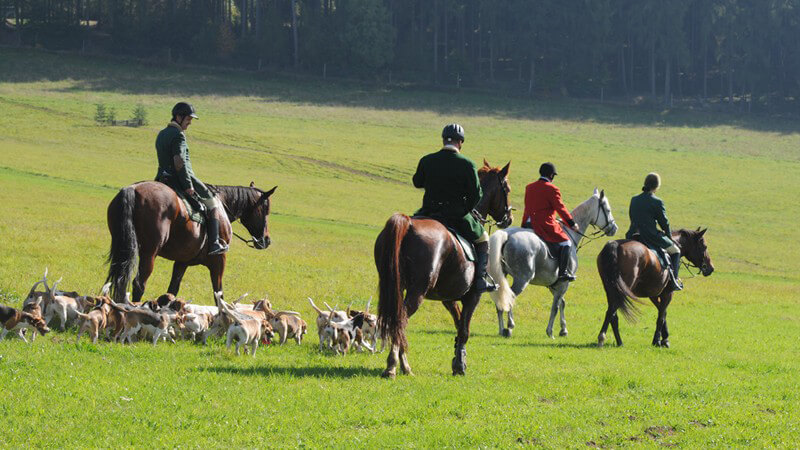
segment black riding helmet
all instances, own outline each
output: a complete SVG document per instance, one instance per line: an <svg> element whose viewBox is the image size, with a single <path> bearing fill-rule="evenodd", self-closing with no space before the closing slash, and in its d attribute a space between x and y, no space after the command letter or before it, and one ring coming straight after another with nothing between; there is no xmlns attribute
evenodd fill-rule
<svg viewBox="0 0 800 450"><path fill-rule="evenodd" d="M551 162L546 162L541 165L539 169L539 174L544 177L550 178L552 179L557 173L555 166Z"/></svg>
<svg viewBox="0 0 800 450"><path fill-rule="evenodd" d="M195 119L199 119L194 108L191 104L184 102L179 102L173 107L172 112L172 118L174 119L178 116L189 116Z"/></svg>
<svg viewBox="0 0 800 450"><path fill-rule="evenodd" d="M458 123L453 123L445 126L442 132L442 136L443 140L450 141L458 140L464 142L465 140L464 129Z"/></svg>

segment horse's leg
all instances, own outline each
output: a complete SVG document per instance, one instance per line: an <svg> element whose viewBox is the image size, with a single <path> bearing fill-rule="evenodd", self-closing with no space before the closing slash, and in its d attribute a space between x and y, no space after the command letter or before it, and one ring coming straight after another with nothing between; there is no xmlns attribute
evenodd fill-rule
<svg viewBox="0 0 800 450"><path fill-rule="evenodd" d="M132 284L132 301L137 302L141 301L146 285L148 278L152 274L154 267L155 259L159 249L153 248L149 248L141 247L139 254L139 262L137 274Z"/></svg>
<svg viewBox="0 0 800 450"><path fill-rule="evenodd" d="M462 299L462 310L461 321L455 343L455 356L452 362L453 375L464 375L466 370L466 344L469 338L471 318L475 310L479 303L480 297L479 293L469 292L466 297Z"/></svg>
<svg viewBox="0 0 800 450"><path fill-rule="evenodd" d="M424 294L410 291L407 291L404 303L406 308L407 318L410 319L413 314L417 311L423 300ZM406 339L405 346L400 346L398 355L401 369L404 374L409 375L413 375L407 356L408 351ZM458 306L453 302L452 308L445 305L455 319L459 314ZM404 329L402 333L406 333Z"/></svg>
<svg viewBox="0 0 800 450"><path fill-rule="evenodd" d="M212 287L214 293L222 291L222 282L225 266L226 258L226 254L222 254L210 257L210 261L206 265L209 269Z"/></svg>
<svg viewBox="0 0 800 450"><path fill-rule="evenodd" d="M167 292L173 295L177 296L180 286L183 277L188 267L185 263L175 261L173 265L172 277Z"/></svg>
<svg viewBox="0 0 800 450"><path fill-rule="evenodd" d="M658 311L654 335L652 343L653 346L660 346L660 339L662 331L663 315L663 309L658 297L650 297L651 301L657 309Z"/></svg>
<svg viewBox="0 0 800 450"><path fill-rule="evenodd" d="M499 334L502 336L506 337L510 337L510 334L507 332L505 332L504 322L503 311L500 309L496 309L498 321L499 330ZM509 313L510 315L510 310Z"/></svg>
<svg viewBox="0 0 800 450"><path fill-rule="evenodd" d="M616 314L616 310L611 318L611 325L614 333L617 346L622 346L623 342L619 331L619 321L617 313Z"/></svg>
<svg viewBox="0 0 800 450"><path fill-rule="evenodd" d="M513 307L508 313L508 321L509 337L511 333L511 329L515 328L515 322L513 318Z"/></svg>
<svg viewBox="0 0 800 450"><path fill-rule="evenodd" d="M522 274L512 275L514 280L511 286L511 290L515 298L518 298L527 285L529 281L533 276L531 271L528 271ZM502 312L498 310L499 331L501 336L507 337L511 337L513 330L515 327L515 322L513 318L513 306L511 306L507 314L508 319L507 328L504 328L503 323Z"/></svg>
<svg viewBox="0 0 800 450"><path fill-rule="evenodd" d="M557 287L549 289L553 295L553 299L551 307L550 315L546 332L548 337L553 338L553 329L555 318L558 313L561 302L566 289L563 285L567 285L567 283L560 283ZM566 325L562 324L562 329Z"/></svg>
<svg viewBox="0 0 800 450"><path fill-rule="evenodd" d="M456 301L443 301L442 303L449 312L453 318L456 329L458 329L460 321L461 311Z"/></svg>
<svg viewBox="0 0 800 450"><path fill-rule="evenodd" d="M670 346L668 339L669 335L666 318L667 316L667 309L670 303L672 298L673 292L669 292L661 297L661 301L663 310L663 319L661 327L661 340L660 345L663 347L669 348Z"/></svg>
<svg viewBox="0 0 800 450"><path fill-rule="evenodd" d="M605 344L606 340L606 334L608 327L612 321L613 316L615 312L609 304L609 306L605 315L604 321L598 336L598 346L601 347Z"/></svg>
<svg viewBox="0 0 800 450"><path fill-rule="evenodd" d="M387 357L387 367L384 371L381 376L384 378L390 378L394 379L396 376L397 365L399 360L399 345L394 338L391 338L391 345L390 350Z"/></svg>

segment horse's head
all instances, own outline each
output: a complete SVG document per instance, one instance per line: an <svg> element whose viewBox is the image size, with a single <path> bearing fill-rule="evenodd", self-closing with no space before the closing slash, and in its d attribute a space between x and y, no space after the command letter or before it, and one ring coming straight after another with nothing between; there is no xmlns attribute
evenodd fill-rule
<svg viewBox="0 0 800 450"><path fill-rule="evenodd" d="M704 235L708 229L703 229L697 228L697 230L687 230L683 229L679 230L680 238L679 243L682 255L701 271L704 276L709 276L714 271L714 267L708 252L707 245L704 239Z"/></svg>
<svg viewBox="0 0 800 450"><path fill-rule="evenodd" d="M254 249L266 249L271 243L269 232L268 216L270 212L270 196L276 191L277 185L268 191L264 192L256 188L252 181L249 186L255 193L254 200L243 212L240 218L241 222L252 236Z"/></svg>
<svg viewBox="0 0 800 450"><path fill-rule="evenodd" d="M508 175L510 166L510 162L501 168L490 166L488 162L484 159L484 165L478 170L478 174L483 194L481 199L476 208L481 215L485 217L490 216L494 219L499 228L507 228L513 221L512 207L509 200L511 189L508 180Z"/></svg>
<svg viewBox="0 0 800 450"><path fill-rule="evenodd" d="M618 227L613 216L608 198L605 195L604 190L598 191L596 187L594 190L593 197L597 199L596 213L593 220L589 223L597 227L608 236L613 236L618 231Z"/></svg>

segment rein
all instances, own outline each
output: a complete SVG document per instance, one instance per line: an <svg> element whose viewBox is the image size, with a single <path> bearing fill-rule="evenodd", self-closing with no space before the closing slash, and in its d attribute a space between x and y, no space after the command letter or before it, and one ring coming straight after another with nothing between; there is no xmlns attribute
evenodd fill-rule
<svg viewBox="0 0 800 450"><path fill-rule="evenodd" d="M236 220L240 220L240 218L230 220L234 215L223 201L219 201L226 213L228 217L231 224L231 230L232 234L246 244L249 248L257 249L256 243L260 241L251 236L250 240L242 237L237 233L233 229L233 224ZM217 187L209 184L206 185L211 189L215 196L219 195L220 191Z"/></svg>
<svg viewBox="0 0 800 450"><path fill-rule="evenodd" d="M559 217L557 220L562 226L579 235L586 239L583 242L579 244L568 231L567 235L572 242L576 247L576 253L587 244L604 236L608 228L612 225L608 218L608 214L603 206L602 201L598 200L598 211L594 223L589 224L598 229L592 233L587 235L580 231L576 231L567 226ZM599 221L601 210L605 219L606 225L601 228L595 224Z"/></svg>

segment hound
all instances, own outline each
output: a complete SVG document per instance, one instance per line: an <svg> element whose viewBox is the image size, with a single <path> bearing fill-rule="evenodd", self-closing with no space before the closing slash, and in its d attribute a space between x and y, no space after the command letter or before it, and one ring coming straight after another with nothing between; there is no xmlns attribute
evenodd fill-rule
<svg viewBox="0 0 800 450"><path fill-rule="evenodd" d="M250 345L253 358L254 357L260 340L272 338L272 331L268 321L265 319L257 319L248 315L243 314L234 307L227 304L221 299L221 292L215 295L222 315L224 315L230 323L227 333L227 340L226 345L229 350L232 343L236 339L236 354L240 355L240 346L245 346L245 352L247 352L246 346Z"/></svg>
<svg viewBox="0 0 800 450"><path fill-rule="evenodd" d="M279 345L283 345L289 337L294 338L298 345L302 343L302 338L307 332L307 324L299 317L299 313L292 311L272 311L270 301L265 299L253 302L253 311L263 311L273 330L280 335L280 340Z"/></svg>
<svg viewBox="0 0 800 450"><path fill-rule="evenodd" d="M170 321L168 315L156 313L146 308L136 308L128 309L112 301L111 305L113 309L123 314L124 328L120 336L123 344L126 340L132 344L132 336L139 332L143 328L154 336L152 342L155 347L159 338L166 334L174 344L174 339L169 337L168 330Z"/></svg>
<svg viewBox="0 0 800 450"><path fill-rule="evenodd" d="M326 329L330 321L335 322L342 322L348 319L344 311L329 312L320 310L314 303L312 299L308 298L309 301L312 307L318 314L316 321L319 339L319 349L321 352L327 343L328 348L332 348L333 344L331 340L332 335L330 333L326 334Z"/></svg>
<svg viewBox="0 0 800 450"><path fill-rule="evenodd" d="M50 331L45 322L38 316L6 306L0 304L0 323L2 323L2 331L0 331L0 340L2 340L9 331L16 330L17 334L24 342L28 342L23 333L23 329L30 328L34 329L43 335Z"/></svg>

